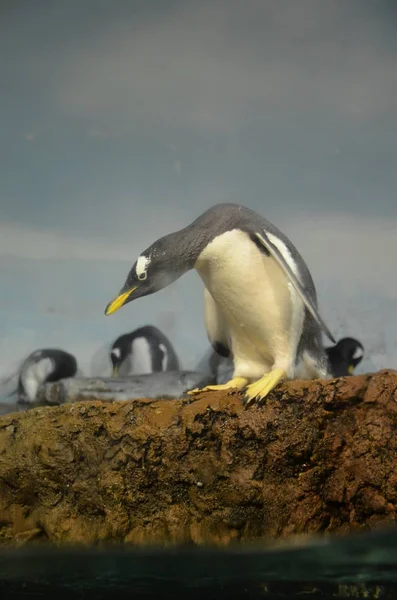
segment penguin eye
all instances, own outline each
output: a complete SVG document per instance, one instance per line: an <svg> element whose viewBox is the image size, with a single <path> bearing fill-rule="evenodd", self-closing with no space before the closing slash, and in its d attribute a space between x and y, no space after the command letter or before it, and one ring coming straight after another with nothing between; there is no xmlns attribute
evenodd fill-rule
<svg viewBox="0 0 397 600"><path fill-rule="evenodd" d="M138 275L138 279L141 280L145 280L147 277L147 272L142 272Z"/></svg>

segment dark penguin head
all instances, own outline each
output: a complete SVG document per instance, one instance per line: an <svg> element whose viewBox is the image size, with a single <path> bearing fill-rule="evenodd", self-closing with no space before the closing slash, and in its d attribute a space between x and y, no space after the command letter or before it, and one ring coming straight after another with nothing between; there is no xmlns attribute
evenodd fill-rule
<svg viewBox="0 0 397 600"><path fill-rule="evenodd" d="M127 278L117 297L108 304L105 310L105 315L110 315L126 304L138 298L152 294L166 287L175 281L188 271L193 268L203 249L217 236L232 229L243 229L248 227L248 218L255 213L235 204L226 203L217 205L207 210L188 226L176 232L166 235L155 242L140 255L128 274Z"/></svg>
<svg viewBox="0 0 397 600"><path fill-rule="evenodd" d="M106 306L105 314L109 315L131 301L154 293L168 286L193 267L195 259L191 257L191 249L188 244L184 243L183 235L175 234L171 234L160 239L149 247L140 255L128 274L127 278L117 297Z"/></svg>
<svg viewBox="0 0 397 600"><path fill-rule="evenodd" d="M347 337L339 340L337 344L331 348L327 348L327 352L333 376L337 377L353 374L354 370L361 361L364 355L364 346L356 339Z"/></svg>
<svg viewBox="0 0 397 600"><path fill-rule="evenodd" d="M179 370L179 362L174 349L167 337L156 327L152 326L143 326L130 333L122 335L116 339L112 346L110 354L113 370L113 376L117 375L121 366L128 358L130 361L130 373L140 374L174 370Z"/></svg>
<svg viewBox="0 0 397 600"><path fill-rule="evenodd" d="M50 348L46 348L35 351L29 355L22 365L19 376L18 387L18 393L20 401L25 402L34 402L39 387L42 383L53 382L66 378L75 376L77 371L77 362L74 356L69 353L59 349Z"/></svg>
<svg viewBox="0 0 397 600"><path fill-rule="evenodd" d="M131 353L132 340L131 339L131 334L125 334L116 339L111 348L110 357L112 365L113 371L113 376L117 375L120 367Z"/></svg>

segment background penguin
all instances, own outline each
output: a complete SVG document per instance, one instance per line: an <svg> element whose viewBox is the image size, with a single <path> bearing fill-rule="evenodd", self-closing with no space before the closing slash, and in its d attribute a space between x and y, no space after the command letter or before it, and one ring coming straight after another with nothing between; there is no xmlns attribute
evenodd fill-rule
<svg viewBox="0 0 397 600"><path fill-rule="evenodd" d="M219 204L206 211L192 223L183 229L160 238L138 257L117 297L106 306L105 314L109 315L130 301L156 292L164 288L192 269L196 269L204 283L205 321L208 337L214 348L222 351L225 355L234 353L234 377L223 385L206 386L203 390L229 389L245 390L245 402L263 398L282 380L296 377L311 378L328 376L327 358L322 344L321 331L325 332L334 344L335 341L318 312L316 290L308 268L296 249L287 237L268 221L250 209L234 204ZM190 392L194 394L203 391L197 389Z"/></svg>
<svg viewBox="0 0 397 600"><path fill-rule="evenodd" d="M364 355L364 347L359 341L353 338L348 337L340 339L334 346L326 348L329 362L329 367L334 377L348 376L353 374L354 370L361 361Z"/></svg>
<svg viewBox="0 0 397 600"><path fill-rule="evenodd" d="M147 325L137 329L130 333L122 335L116 339L112 346L110 353L110 357L113 368L113 376L120 375L152 373L162 371L175 371L179 370L179 362L175 351L172 345L168 339L157 327Z"/></svg>
<svg viewBox="0 0 397 600"><path fill-rule="evenodd" d="M324 348L328 357L329 371L333 377L339 377L352 375L354 370L361 361L364 355L364 349L361 343L357 340L353 338L342 338L338 343L333 346ZM197 368L198 371L206 372L215 377L217 383L224 383L232 377L233 369L233 361L231 357L226 357L219 354L214 350L210 348L201 359Z"/></svg>
<svg viewBox="0 0 397 600"><path fill-rule="evenodd" d="M34 402L39 387L42 383L49 382L54 382L66 378L75 376L77 372L77 362L74 356L69 353L59 349L46 348L37 350L31 353L23 363L19 373L18 388L19 401L24 402Z"/></svg>
<svg viewBox="0 0 397 600"><path fill-rule="evenodd" d="M217 384L224 383L232 378L234 369L233 360L231 356L226 357L219 354L210 346L204 355L200 360L197 366L197 371L207 373L212 376L213 376Z"/></svg>

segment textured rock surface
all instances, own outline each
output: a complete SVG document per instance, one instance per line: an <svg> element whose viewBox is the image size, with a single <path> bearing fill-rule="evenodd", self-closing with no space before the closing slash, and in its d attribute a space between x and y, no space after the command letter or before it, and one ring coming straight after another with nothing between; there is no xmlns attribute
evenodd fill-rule
<svg viewBox="0 0 397 600"><path fill-rule="evenodd" d="M376 374L324 381L295 381L278 386L264 405L243 408L241 394L209 393L187 400L140 400L116 402L87 401L55 407L41 407L22 413L9 414L0 418L0 541L6 543L40 540L54 543L77 542L88 544L113 541L137 544L164 543L226 544L263 538L283 538L299 534L326 532L342 533L396 523L397 489L397 371L382 371Z"/></svg>

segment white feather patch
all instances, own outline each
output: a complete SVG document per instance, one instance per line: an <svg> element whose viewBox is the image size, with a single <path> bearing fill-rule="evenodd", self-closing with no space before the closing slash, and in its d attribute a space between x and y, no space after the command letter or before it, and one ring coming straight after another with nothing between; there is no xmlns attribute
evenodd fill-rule
<svg viewBox="0 0 397 600"><path fill-rule="evenodd" d="M45 358L36 363L28 365L24 371L21 378L26 398L29 402L34 402L36 397L37 391L41 383L45 381L48 376L54 369L54 362L49 358Z"/></svg>
<svg viewBox="0 0 397 600"><path fill-rule="evenodd" d="M299 279L299 273L295 262L290 252L284 242L279 238L273 234L267 232L266 234L271 243L277 248L297 278Z"/></svg>
<svg viewBox="0 0 397 600"><path fill-rule="evenodd" d="M143 275L146 274L147 269L151 261L150 257L144 256L146 255L141 255L137 260L136 269L136 273L138 277L138 278Z"/></svg>
<svg viewBox="0 0 397 600"><path fill-rule="evenodd" d="M145 337L140 337L134 339L132 343L131 354L131 373L138 374L152 373L153 371L152 360L150 348L148 341Z"/></svg>
<svg viewBox="0 0 397 600"><path fill-rule="evenodd" d="M354 352L352 358L356 360L363 357L363 350L359 347L357 347Z"/></svg>
<svg viewBox="0 0 397 600"><path fill-rule="evenodd" d="M271 242L267 233L264 238L264 236L256 232L256 236L267 249L279 265L284 269L299 295L314 319L331 341L335 344L336 342L334 337L323 320L318 312L316 305L305 292L304 287L292 269L286 258L278 246L281 244L285 249L292 260L292 258L284 242L276 236L272 235L270 236L275 240L277 240L277 244Z"/></svg>
<svg viewBox="0 0 397 600"><path fill-rule="evenodd" d="M167 370L168 362L168 353L166 348L164 344L160 343L159 345L160 351L161 349L163 353L162 364L162 370L165 371Z"/></svg>
<svg viewBox="0 0 397 600"><path fill-rule="evenodd" d="M292 306L291 327L290 348L291 356L295 356L297 351L298 346L302 332L304 319L304 305L293 284L289 280L288 285L290 293ZM284 242L279 238L273 234L267 232L267 236L270 242L277 248L292 271L299 281L299 272L296 264L290 252Z"/></svg>

